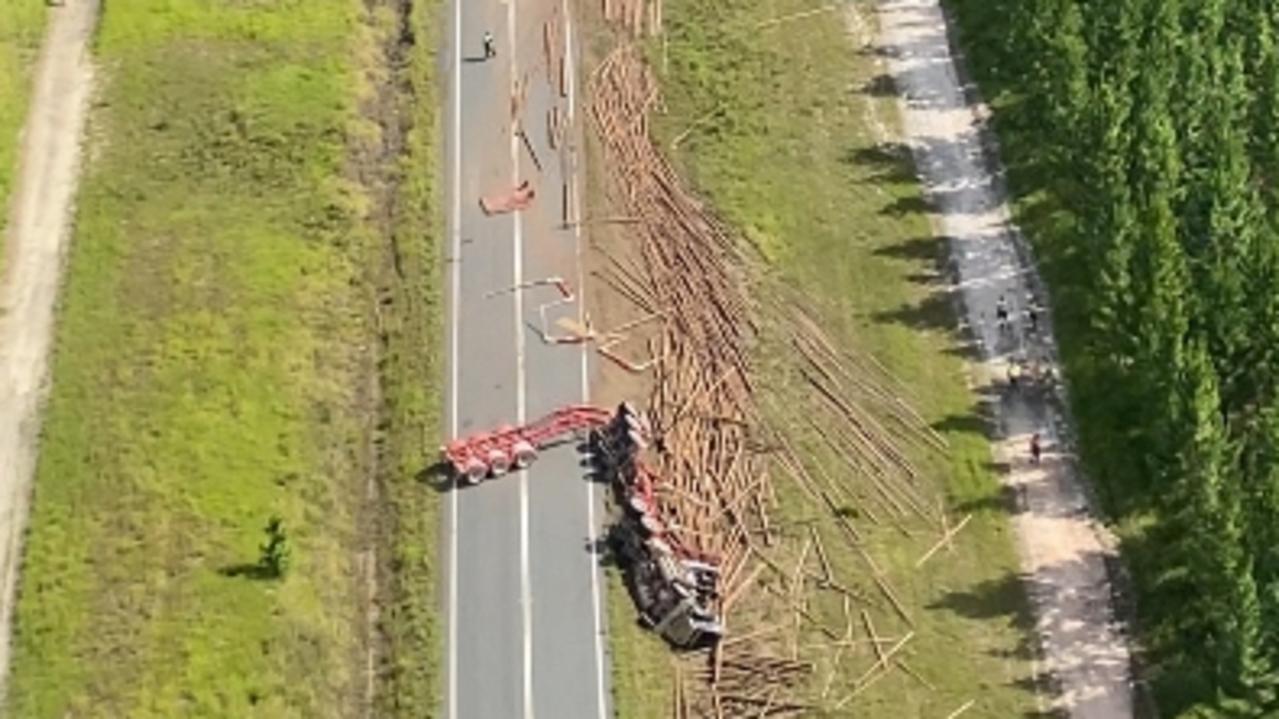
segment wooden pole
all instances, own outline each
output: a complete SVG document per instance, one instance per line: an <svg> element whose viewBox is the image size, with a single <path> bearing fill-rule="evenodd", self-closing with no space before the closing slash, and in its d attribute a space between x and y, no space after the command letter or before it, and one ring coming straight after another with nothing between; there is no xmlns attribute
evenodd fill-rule
<svg viewBox="0 0 1279 719"><path fill-rule="evenodd" d="M941 549L948 544L955 535L966 526L967 523L972 519L972 515L968 514L954 527L946 531L942 537L923 555L919 558L915 564L916 569L920 567L929 559Z"/></svg>

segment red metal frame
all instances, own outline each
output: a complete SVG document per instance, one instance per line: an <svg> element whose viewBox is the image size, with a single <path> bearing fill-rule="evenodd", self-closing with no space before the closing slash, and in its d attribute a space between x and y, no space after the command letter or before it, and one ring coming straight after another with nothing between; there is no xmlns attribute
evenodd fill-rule
<svg viewBox="0 0 1279 719"><path fill-rule="evenodd" d="M512 466L520 466L520 449L542 450L555 441L571 434L609 425L618 415L610 410L590 405L573 405L564 407L521 427L503 427L491 432L485 432L454 440L442 448L443 455L461 477L476 481L489 474L498 475ZM629 492L640 497L664 526L669 514L663 508L658 489L663 480L654 470L637 457L634 461L636 474ZM662 531L661 537L679 556L718 565L718 557L698 550L683 542L676 532ZM477 471L473 474L469 471L472 467Z"/></svg>
<svg viewBox="0 0 1279 719"><path fill-rule="evenodd" d="M454 440L442 448L444 456L458 473L465 474L469 464L478 461L490 467L490 458L499 452L510 462L516 461L516 451L521 444L526 443L539 451L554 441L567 435L605 425L611 420L612 414L609 410L589 405L572 405L557 410L523 427L504 427L492 432L482 433Z"/></svg>

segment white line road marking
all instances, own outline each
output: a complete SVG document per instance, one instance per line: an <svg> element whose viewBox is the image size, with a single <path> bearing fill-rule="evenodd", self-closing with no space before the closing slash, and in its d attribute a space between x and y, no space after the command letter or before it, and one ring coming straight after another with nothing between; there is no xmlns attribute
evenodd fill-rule
<svg viewBox="0 0 1279 719"><path fill-rule="evenodd" d="M522 469L519 473L520 491L520 571L523 636L523 706L525 719L534 719L533 689L531 592L528 471ZM514 292L513 297L515 319L517 424L522 426L526 421L526 363L522 292ZM507 0L507 33L512 96L514 97L519 84L516 41L516 0ZM517 286L523 283L522 253L522 216L518 211L513 213L513 284ZM516 133L518 118L511 118L510 137L513 184L518 185L520 181L520 142Z"/></svg>
<svg viewBox="0 0 1279 719"><path fill-rule="evenodd" d="M589 569L591 580L592 616L596 672L597 714L600 719L607 719L605 692L601 589L599 578L600 571L596 554L588 553ZM572 28L568 0L562 0L562 10L565 26L564 62L568 63L567 110L568 126L572 132L575 109L576 62L573 55ZM581 223L574 224L574 239L578 269L579 313L579 323L585 327L585 290L581 235ZM593 481L587 483L588 546L596 547L599 540L595 515L596 503L595 485ZM578 147L570 144L572 161L570 165L571 176L569 180L573 197L572 207L581 213L579 176L577 172L579 163ZM590 402L589 358L586 342L581 345L581 396L583 404Z"/></svg>
<svg viewBox="0 0 1279 719"><path fill-rule="evenodd" d="M572 131L575 108L576 65L572 52L572 29L568 0L562 0L562 11L565 23L565 57L564 62L568 63L567 112L568 126ZM573 165L575 170L577 165L577 153L575 149L572 155L574 159ZM574 235L580 238L580 224ZM580 212L578 206L573 205ZM585 347L582 352L585 356Z"/></svg>
<svg viewBox="0 0 1279 719"><path fill-rule="evenodd" d="M451 265L450 355L451 370L450 385L450 438L456 437L459 430L459 337L461 242L460 224L461 220L460 184L461 180L461 14L461 0L454 0L453 107L452 246L450 251ZM458 492L453 490L450 494L448 620L448 688L447 711L449 719L457 719L457 622Z"/></svg>

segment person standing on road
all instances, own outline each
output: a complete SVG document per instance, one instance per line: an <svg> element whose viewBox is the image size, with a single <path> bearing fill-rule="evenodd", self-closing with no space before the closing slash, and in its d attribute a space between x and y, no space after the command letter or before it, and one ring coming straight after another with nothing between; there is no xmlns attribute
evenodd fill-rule
<svg viewBox="0 0 1279 719"><path fill-rule="evenodd" d="M483 56L485 60L491 59L496 57L496 51L494 37L490 31L485 31L483 35Z"/></svg>
<svg viewBox="0 0 1279 719"><path fill-rule="evenodd" d="M1055 388L1057 379L1055 367L1051 363L1049 359L1044 359L1044 365L1042 381L1046 388L1051 391Z"/></svg>
<svg viewBox="0 0 1279 719"><path fill-rule="evenodd" d="M1030 442L1030 451L1032 463L1038 466L1041 462L1042 450L1040 434L1037 432L1032 435Z"/></svg>
<svg viewBox="0 0 1279 719"><path fill-rule="evenodd" d="M996 316L998 325L1000 330L1004 331L1008 329L1009 313L1007 299L1001 294L998 299L996 306Z"/></svg>

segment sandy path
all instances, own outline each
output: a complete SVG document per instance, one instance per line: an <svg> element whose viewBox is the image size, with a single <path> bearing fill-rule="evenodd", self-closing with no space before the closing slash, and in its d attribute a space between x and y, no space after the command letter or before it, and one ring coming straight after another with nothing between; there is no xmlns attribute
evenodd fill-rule
<svg viewBox="0 0 1279 719"><path fill-rule="evenodd" d="M1052 706L1076 718L1119 719L1133 716L1129 652L1123 630L1115 617L1106 562L1114 553L1102 529L1090 517L1093 511L1069 450L1067 419L1058 410L1060 397L1040 386L1009 386L1007 368L1010 357L1028 357L1056 365L1049 316L1041 309L1033 322L1026 312L1039 279L1010 217L1004 190L993 174L978 130L985 109L968 103L949 49L947 21L935 0L884 0L880 5L882 36L890 71L903 100L905 133L935 213L937 230L948 239L952 271L968 325L983 356L979 371L985 377L1001 440L995 449L996 460L1009 468L1003 480L1016 493L1017 506L1013 522L1046 666L1055 687ZM1041 433L1045 452L1042 465L1029 461L1029 436ZM1011 321L1002 329L995 318L1003 295Z"/></svg>
<svg viewBox="0 0 1279 719"><path fill-rule="evenodd" d="M34 94L26 125L7 226L3 278L0 282L0 563L0 671L7 675L10 650L10 628L23 533L37 451L41 404L47 386L47 366L61 269L70 231L70 211L75 193L81 140L92 77L88 43L96 23L99 0L68 0L63 7L51 8L48 32L36 70Z"/></svg>

